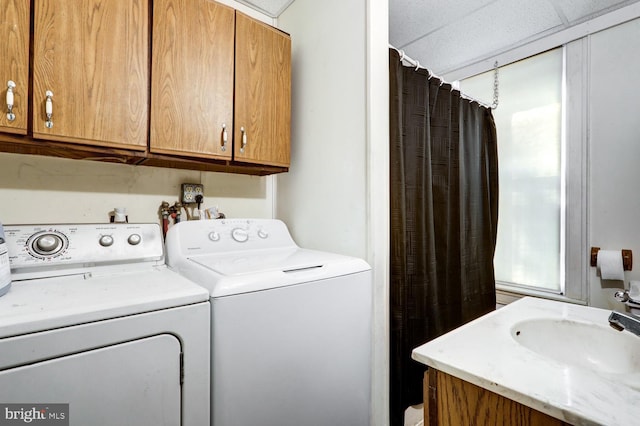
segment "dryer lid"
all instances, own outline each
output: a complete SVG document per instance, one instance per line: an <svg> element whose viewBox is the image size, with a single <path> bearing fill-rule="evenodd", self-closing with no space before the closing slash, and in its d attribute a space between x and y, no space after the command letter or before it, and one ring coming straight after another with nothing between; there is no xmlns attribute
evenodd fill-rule
<svg viewBox="0 0 640 426"><path fill-rule="evenodd" d="M77 274L67 276L14 281L10 292L0 299L0 338L58 328L184 306L207 301L210 295L201 287L163 266L144 268L134 271L116 273L112 270L108 273Z"/></svg>

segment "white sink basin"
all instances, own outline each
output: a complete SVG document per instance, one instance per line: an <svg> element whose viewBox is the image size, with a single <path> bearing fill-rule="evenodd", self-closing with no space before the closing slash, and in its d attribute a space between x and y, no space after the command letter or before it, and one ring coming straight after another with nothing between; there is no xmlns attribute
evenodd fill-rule
<svg viewBox="0 0 640 426"><path fill-rule="evenodd" d="M542 412L570 424L623 426L640 424L640 338L626 330L621 332L610 327L608 320L611 310L529 297L525 297L481 317L424 344L414 350L412 355L414 359L442 372L461 379Z"/></svg>
<svg viewBox="0 0 640 426"><path fill-rule="evenodd" d="M609 376L640 374L640 338L628 332L619 332L605 324L599 324L562 319L550 318L537 318L520 321L511 327L511 335L515 341L532 351L567 365L581 367ZM632 381L637 383L635 377Z"/></svg>

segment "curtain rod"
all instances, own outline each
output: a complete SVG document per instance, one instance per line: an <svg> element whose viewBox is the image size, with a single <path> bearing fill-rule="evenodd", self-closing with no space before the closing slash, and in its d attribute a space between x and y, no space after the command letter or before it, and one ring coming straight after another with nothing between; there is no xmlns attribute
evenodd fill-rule
<svg viewBox="0 0 640 426"><path fill-rule="evenodd" d="M433 73L433 72L424 66L420 65L419 61L414 59L410 57L402 50L397 48L390 44L389 43L389 48L396 50L400 55L400 62L404 61L415 67L416 71L421 68L424 69L428 72L430 78L433 77L439 80L444 83L450 84L453 89L454 85L447 82L442 78ZM490 109L494 109L497 107L497 103L494 99L494 104L490 105L484 102L474 98L462 92L459 88L454 88L460 92L460 96L465 99L474 102L476 102L482 106Z"/></svg>

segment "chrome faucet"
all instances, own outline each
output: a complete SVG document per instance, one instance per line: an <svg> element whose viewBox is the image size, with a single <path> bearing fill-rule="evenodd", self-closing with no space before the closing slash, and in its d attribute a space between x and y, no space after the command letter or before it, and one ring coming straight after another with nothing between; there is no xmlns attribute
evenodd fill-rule
<svg viewBox="0 0 640 426"><path fill-rule="evenodd" d="M614 299L621 302L626 302L630 300L629 293L629 291L627 290L619 290L621 291L616 291L614 295Z"/></svg>
<svg viewBox="0 0 640 426"><path fill-rule="evenodd" d="M610 326L619 331L626 330L640 337L640 317L633 315L629 315L615 311L613 311L610 315L608 320L610 324Z"/></svg>

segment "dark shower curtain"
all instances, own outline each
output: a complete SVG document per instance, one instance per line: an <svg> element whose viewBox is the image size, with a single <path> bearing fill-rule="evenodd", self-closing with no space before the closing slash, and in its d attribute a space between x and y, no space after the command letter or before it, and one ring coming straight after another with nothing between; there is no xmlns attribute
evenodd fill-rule
<svg viewBox="0 0 640 426"><path fill-rule="evenodd" d="M412 349L475 318L495 309L495 289L493 261L497 227L498 199L497 154L495 123L490 109L460 97L460 93L436 78L429 78L428 70L402 66L396 49L390 49L390 149L391 249L390 310L391 349L390 382L391 426L402 426L405 407L422 402L422 378L427 367L410 359Z"/></svg>

